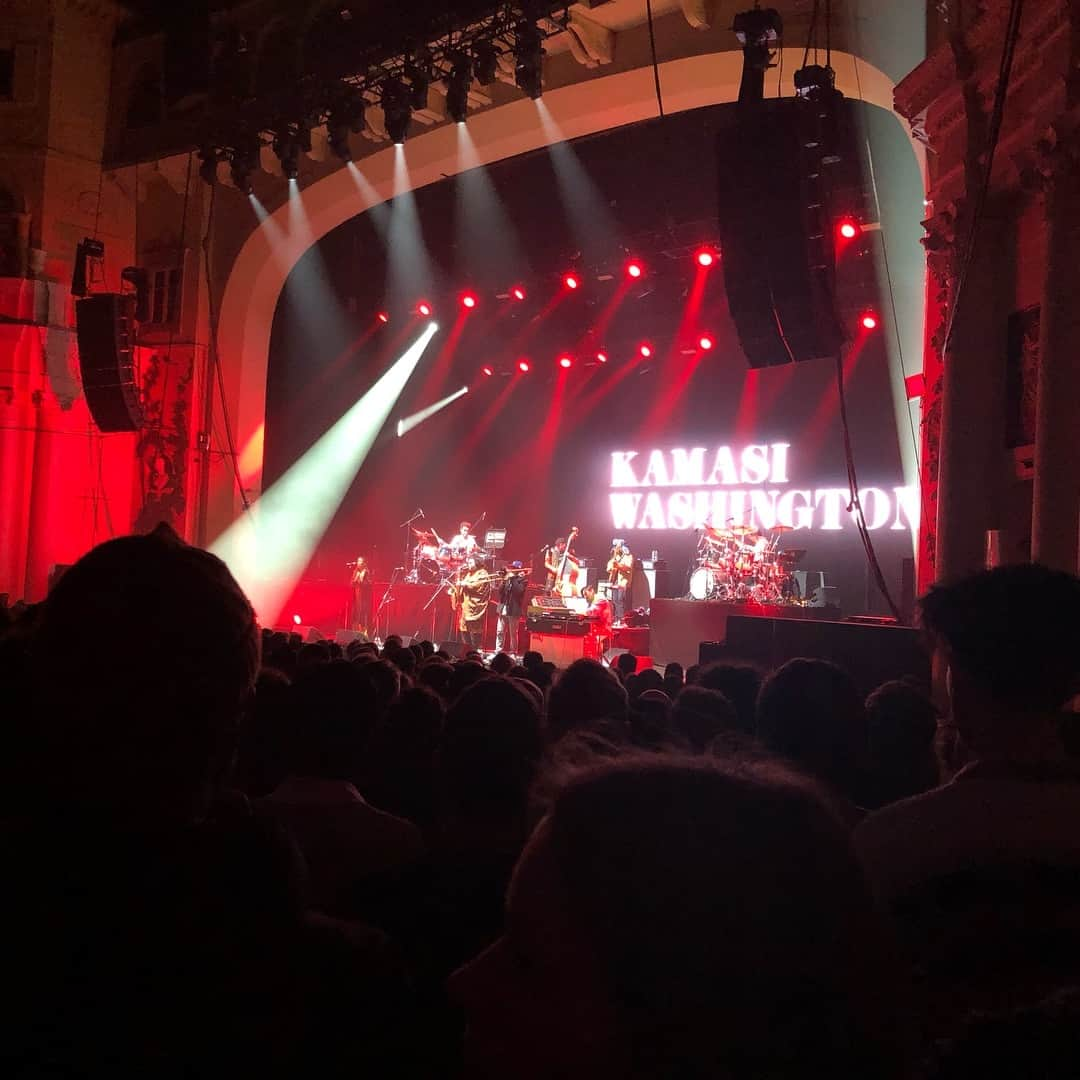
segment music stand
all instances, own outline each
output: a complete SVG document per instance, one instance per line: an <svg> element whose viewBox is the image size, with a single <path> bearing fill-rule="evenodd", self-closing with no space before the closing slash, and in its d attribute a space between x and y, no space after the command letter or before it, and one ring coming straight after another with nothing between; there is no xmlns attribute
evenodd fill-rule
<svg viewBox="0 0 1080 1080"><path fill-rule="evenodd" d="M506 527L491 527L485 534L483 547L487 550L500 550L505 547L507 532Z"/></svg>

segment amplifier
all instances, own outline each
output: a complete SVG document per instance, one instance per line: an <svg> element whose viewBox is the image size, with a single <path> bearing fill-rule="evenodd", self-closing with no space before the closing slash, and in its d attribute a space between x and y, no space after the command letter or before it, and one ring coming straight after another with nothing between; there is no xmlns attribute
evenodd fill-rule
<svg viewBox="0 0 1080 1080"><path fill-rule="evenodd" d="M530 632L548 635L562 635L580 637L588 634L591 623L582 615L564 610L560 615L553 611L530 608L526 618L526 626Z"/></svg>

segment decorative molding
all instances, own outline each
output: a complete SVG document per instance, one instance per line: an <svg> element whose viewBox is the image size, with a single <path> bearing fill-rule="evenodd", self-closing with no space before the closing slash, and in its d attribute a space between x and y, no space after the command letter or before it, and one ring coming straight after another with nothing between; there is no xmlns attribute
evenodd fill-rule
<svg viewBox="0 0 1080 1080"><path fill-rule="evenodd" d="M571 17L566 29L570 52L579 63L586 67L594 67L611 63L614 58L615 33L576 10L571 12Z"/></svg>

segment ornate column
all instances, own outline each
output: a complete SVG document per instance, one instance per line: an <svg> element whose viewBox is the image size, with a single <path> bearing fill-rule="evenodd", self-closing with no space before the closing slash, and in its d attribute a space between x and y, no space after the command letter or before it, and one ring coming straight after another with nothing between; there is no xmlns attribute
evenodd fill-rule
<svg viewBox="0 0 1080 1080"><path fill-rule="evenodd" d="M1058 569L1077 572L1080 540L1080 298L1080 180L1080 139L1077 135L1078 119L1074 116L1072 124L1056 124L1047 137L1048 169L1046 192L1046 256L1040 315L1039 365L1032 528L1032 559Z"/></svg>

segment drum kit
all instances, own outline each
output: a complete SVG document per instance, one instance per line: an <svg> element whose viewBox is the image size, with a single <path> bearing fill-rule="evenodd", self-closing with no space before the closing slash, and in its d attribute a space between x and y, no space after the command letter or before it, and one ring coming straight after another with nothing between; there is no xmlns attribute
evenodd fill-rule
<svg viewBox="0 0 1080 1080"><path fill-rule="evenodd" d="M417 539L411 551L410 567L405 579L408 582L436 586L453 577L463 566L467 558L474 557L478 564L487 568L490 560L489 553L480 547L474 547L470 553L439 542L433 532L411 528Z"/></svg>
<svg viewBox="0 0 1080 1080"><path fill-rule="evenodd" d="M759 531L747 525L735 524L722 527L703 525L697 551L696 564L690 575L689 592L691 598L700 600L713 599L735 602L780 603L799 603L800 597L794 574L795 567L806 554L805 550L780 550L783 535L793 530L791 525L779 525Z"/></svg>

